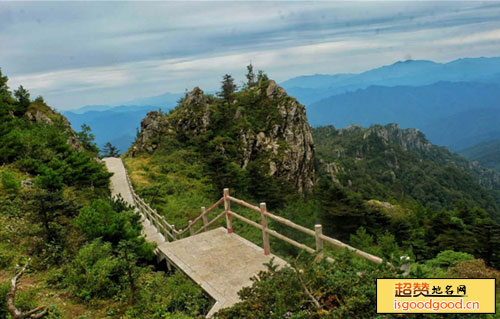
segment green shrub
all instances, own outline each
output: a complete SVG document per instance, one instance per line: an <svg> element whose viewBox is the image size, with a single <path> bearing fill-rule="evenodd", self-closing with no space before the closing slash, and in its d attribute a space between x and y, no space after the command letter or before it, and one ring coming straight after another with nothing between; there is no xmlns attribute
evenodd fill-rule
<svg viewBox="0 0 500 319"><path fill-rule="evenodd" d="M65 282L71 289L75 295L86 301L89 301L94 298L110 298L118 294L121 290L120 279L123 275L123 269L118 258L113 255L111 243L104 243L100 240L96 240L81 248L72 264L68 268L68 274Z"/></svg>
<svg viewBox="0 0 500 319"><path fill-rule="evenodd" d="M21 183L18 181L13 173L8 171L4 171L1 175L1 182L4 189L11 193L17 193L21 187Z"/></svg>
<svg viewBox="0 0 500 319"><path fill-rule="evenodd" d="M445 250L440 253L434 258L426 262L426 266L427 265L434 268L438 267L441 268L447 268L455 265L464 261L469 261L474 259L474 256L467 253L460 252L456 252L451 250Z"/></svg>
<svg viewBox="0 0 500 319"><path fill-rule="evenodd" d="M9 315L6 304L7 293L10 286L10 283L6 282L8 283L4 283L0 284L0 319L7 319Z"/></svg>
<svg viewBox="0 0 500 319"><path fill-rule="evenodd" d="M157 272L151 272L142 276L140 280L141 289L139 293L138 299L133 308L127 311L127 319L138 318L136 319L147 318L155 319L172 318L204 318L203 314L208 311L208 300L204 297L202 289L181 273L177 272L170 277L166 277L163 273Z"/></svg>
<svg viewBox="0 0 500 319"><path fill-rule="evenodd" d="M240 318L254 319L283 318L305 318L309 319L330 318L374 318L376 313L376 278L391 277L397 277L396 273L385 265L358 267L356 262L351 253L344 253L336 258L336 263L329 263L325 261L316 264L310 257L296 265L296 269L287 267L277 270L273 265L268 265L268 271L259 273L257 277L253 279L253 286L242 289L239 294L242 301L229 308L219 311L215 317L219 319ZM310 295L314 296L321 306L321 310L315 306Z"/></svg>
<svg viewBox="0 0 500 319"><path fill-rule="evenodd" d="M153 245L145 241L141 234L142 226L140 222L140 215L128 207L123 201L103 200L99 199L94 201L89 205L82 208L79 215L74 219L74 223L86 236L90 241L99 238L106 242L110 242L115 246L122 241L130 241L134 243L135 252L139 257L150 261L154 256Z"/></svg>
<svg viewBox="0 0 500 319"><path fill-rule="evenodd" d="M4 247L4 243L0 244L0 269L1 269L5 268L11 265L13 259L15 254L14 254L13 250L8 247Z"/></svg>
<svg viewBox="0 0 500 319"><path fill-rule="evenodd" d="M462 261L456 264L448 269L448 274L453 277L462 278L496 278L497 289L500 289L500 271L494 269L486 266L485 262L480 259L475 259L469 260Z"/></svg>
<svg viewBox="0 0 500 319"><path fill-rule="evenodd" d="M15 304L17 308L24 312L36 308L38 305L36 301L37 290L39 290L35 288L33 288L28 290L24 290L18 289L15 296Z"/></svg>

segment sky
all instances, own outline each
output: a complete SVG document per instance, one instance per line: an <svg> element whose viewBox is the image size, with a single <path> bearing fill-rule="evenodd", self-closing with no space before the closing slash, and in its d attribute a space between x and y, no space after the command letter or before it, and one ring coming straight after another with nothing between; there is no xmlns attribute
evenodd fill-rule
<svg viewBox="0 0 500 319"><path fill-rule="evenodd" d="M30 91L32 96L42 95L48 104L60 110L66 110L87 105L114 105L137 98L158 95L167 92L183 92L197 86L207 91L216 91L224 74L232 74L239 84L243 81L246 65L251 62L256 69L261 69L278 82L297 76L314 74L357 73L401 60L422 59L445 62L464 57L498 56L500 51L500 2L420 1L362 2L308 2L296 1L280 2L210 1L162 2L0 2L0 66L3 74L9 76L9 86L14 89L21 84Z"/></svg>

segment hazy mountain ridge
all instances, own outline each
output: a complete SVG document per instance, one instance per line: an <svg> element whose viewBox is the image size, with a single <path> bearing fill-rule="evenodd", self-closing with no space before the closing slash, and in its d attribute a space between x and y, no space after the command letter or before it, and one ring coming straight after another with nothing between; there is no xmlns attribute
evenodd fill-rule
<svg viewBox="0 0 500 319"><path fill-rule="evenodd" d="M447 63L438 63L426 60L413 60L401 61L357 74L318 75L302 76L290 79L281 83L284 88L308 105L310 104L301 98L316 95L316 99L309 102L318 101L329 96L353 91L375 85L384 86L422 86L442 81L457 82L477 82L500 83L500 57L490 58L467 58L455 60Z"/></svg>
<svg viewBox="0 0 500 319"><path fill-rule="evenodd" d="M76 131L80 131L81 125L86 124L90 126L95 137L95 142L101 149L105 143L110 142L123 152L128 149L135 138L137 129L140 127L140 119L144 117L148 112L160 109L155 106L119 106L99 111L95 110L82 113L64 112L63 113Z"/></svg>
<svg viewBox="0 0 500 319"><path fill-rule="evenodd" d="M343 128L355 123L364 126L376 124L398 123L404 128L420 128L433 143L447 146L453 149L463 148L472 145L485 138L490 139L500 137L498 126L500 119L500 84L469 82L439 82L430 85L422 86L398 86L394 87L374 86L359 90L330 97L308 106L308 118L312 126L332 124L336 127Z"/></svg>
<svg viewBox="0 0 500 319"><path fill-rule="evenodd" d="M465 58L446 63L440 63L424 60L413 60L403 61L357 74L315 75L294 77L282 83L288 94L297 98L300 103L306 105L309 120L312 125L334 125L338 127L345 127L351 124L360 124L364 126L375 124L399 123L403 127L416 127L424 131L433 143L447 146L455 150L467 147L482 141L500 137L500 133L494 127L495 123L483 126L475 124L483 117L484 112L475 113L469 109L484 109L489 108L493 115L488 117L490 123L495 116L495 109L500 107L498 102L500 79L500 58ZM102 113L100 119L89 111L134 113L129 116L121 115L116 119L128 124L116 130L97 129L96 136L99 146L108 141L118 144L121 150L127 149L134 137L136 128L140 126L140 120L148 112L137 112L136 106L152 110L160 108L164 110L171 109L184 94L168 92L157 96L134 99L117 106L87 106L80 109L64 112L73 124L74 129L79 130L82 123L90 124L91 128L100 127L106 121L115 122L113 113ZM471 129L461 130L461 125L475 126ZM441 129L441 123L447 123L446 131ZM351 104L358 108L353 111ZM343 108L342 112L338 113L338 108ZM120 127L117 122L113 127ZM379 105L372 102L379 101ZM73 114L83 113L78 116Z"/></svg>

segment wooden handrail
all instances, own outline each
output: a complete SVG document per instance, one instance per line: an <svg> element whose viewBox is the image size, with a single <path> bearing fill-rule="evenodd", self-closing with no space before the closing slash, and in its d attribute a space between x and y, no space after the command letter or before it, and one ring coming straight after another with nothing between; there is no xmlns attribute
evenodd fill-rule
<svg viewBox="0 0 500 319"><path fill-rule="evenodd" d="M232 211L230 211L231 215L234 216L248 224L261 230L264 229L262 228L264 227L259 224L238 214Z"/></svg>
<svg viewBox="0 0 500 319"><path fill-rule="evenodd" d="M223 201L224 200L223 197L222 197L208 209L206 210L192 221L190 224L192 226L202 219L204 215L208 214L211 212L220 205Z"/></svg>
<svg viewBox="0 0 500 319"><path fill-rule="evenodd" d="M314 231L283 218L270 213L267 211L266 210L265 214L272 219L281 223L288 226L303 232L309 235L314 236L315 236L315 232Z"/></svg>
<svg viewBox="0 0 500 319"><path fill-rule="evenodd" d="M304 250L305 250L310 253L313 254L315 253L315 250L309 247L285 236L279 233L274 230L268 229L264 230L269 234L286 242Z"/></svg>
<svg viewBox="0 0 500 319"><path fill-rule="evenodd" d="M207 229L209 227L218 220L222 217L225 216L226 212L224 211L222 212L218 215L206 225ZM194 234L197 234L203 230L205 229L203 227L194 232Z"/></svg>
<svg viewBox="0 0 500 319"><path fill-rule="evenodd" d="M235 198L231 196L228 196L229 199L234 202L238 204L254 210L258 212L260 212L260 208L259 208L256 206L250 204L242 200Z"/></svg>
<svg viewBox="0 0 500 319"><path fill-rule="evenodd" d="M336 239L324 235L320 235L319 237L324 240L338 247L347 249L354 252L355 254L376 263L380 263L383 262L382 258L373 255L357 249Z"/></svg>
<svg viewBox="0 0 500 319"><path fill-rule="evenodd" d="M300 231L316 238L316 250L310 247L281 234L274 230L267 228L267 222L264 227L264 219L261 225L230 210L226 211L231 215L254 227L259 229L266 233L282 240L296 247L303 249L310 253L317 253L322 255L323 244L323 240L331 244L341 248L347 249L353 252L357 255L375 263L379 263L383 262L382 258L378 257L355 248L336 239L327 236L322 233L321 225L316 225L314 231L282 217L274 215L265 209L265 203L262 203L264 209L263 209L231 196L227 196L229 200L235 203L261 213L262 215L270 218L273 220ZM264 246L268 245L264 236ZM328 262L334 260L331 258L327 257Z"/></svg>
<svg viewBox="0 0 500 319"><path fill-rule="evenodd" d="M169 224L157 211L153 209L141 198L135 193L128 175L126 174L128 184L131 191L134 202L143 215L157 228L160 233L165 233L166 239L170 237L174 240L180 239L188 230L190 235L194 235L206 230L218 220L226 215L227 228L229 233L233 232L231 217L233 216L242 221L262 231L264 244L264 253L269 255L270 251L268 234L310 253L318 253L318 257L322 259L323 241L338 247L350 250L357 255L375 263L379 263L383 262L382 258L378 257L355 248L336 239L327 236L323 234L321 225L316 225L314 230L302 226L282 217L273 214L267 211L265 203L261 203L259 207L255 206L244 201L229 195L229 189L224 189L223 196L207 209L202 206L202 213L193 220L189 222L187 227L181 231L176 230L174 225ZM302 232L315 238L316 242L316 250L310 247L268 228L266 217ZM231 210L230 201L255 211L261 213L261 224L242 216ZM224 202L224 211L208 222L207 215L217 208ZM201 220L203 221L203 226L195 231L193 226ZM327 257L327 261L333 261L331 257Z"/></svg>

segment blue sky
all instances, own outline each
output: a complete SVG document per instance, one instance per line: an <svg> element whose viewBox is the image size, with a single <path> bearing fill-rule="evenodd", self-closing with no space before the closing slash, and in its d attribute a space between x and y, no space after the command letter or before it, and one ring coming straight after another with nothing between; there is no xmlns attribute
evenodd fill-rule
<svg viewBox="0 0 500 319"><path fill-rule="evenodd" d="M231 73L240 83L243 79L246 65L251 61L256 68L265 70L271 78L281 81L300 75L320 73L327 74L357 72L407 59L425 59L444 62L463 57L497 56L500 51L500 2L431 2L427 1L383 2L242 2L142 2L0 2L0 65L3 73L9 76L11 88L23 84L34 96L43 95L49 104L61 110L69 109L89 104L114 104L136 98L161 94L165 92L180 92L198 85L206 90L217 90L222 74Z"/></svg>

